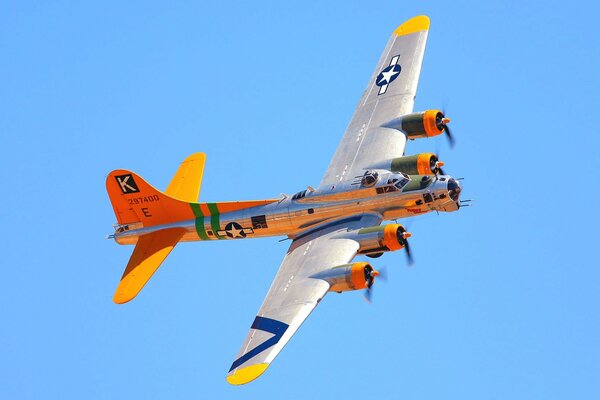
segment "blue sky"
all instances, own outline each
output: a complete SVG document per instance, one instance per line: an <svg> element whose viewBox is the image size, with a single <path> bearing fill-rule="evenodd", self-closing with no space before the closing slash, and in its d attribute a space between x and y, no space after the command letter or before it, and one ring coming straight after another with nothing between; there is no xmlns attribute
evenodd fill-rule
<svg viewBox="0 0 600 400"><path fill-rule="evenodd" d="M596 254L598 186L594 182L598 159L598 6L591 2L319 2L319 6L300 2L156 2L41 3L19 1L0 4L0 176L2 181L0 311L0 398L106 398L295 399L318 398L595 399L600 397L600 272ZM431 28L415 108L446 108L458 143L452 151L442 138L412 142L406 152L440 151L448 173L464 178L465 198L476 199L476 206L452 214L428 215L408 221L416 266L407 269L404 254L387 254L374 263L389 268L390 281L376 286L373 305L366 304L360 293L329 294L260 380L243 387L230 387L224 379L289 244L274 238L229 242L179 245L137 299L121 307L111 303L112 295L132 249L104 239L115 219L103 186L106 174L115 168L133 169L159 188L165 188L183 157L200 150L208 154L201 199L205 201L268 198L319 183L392 29L418 13L431 16Z"/></svg>

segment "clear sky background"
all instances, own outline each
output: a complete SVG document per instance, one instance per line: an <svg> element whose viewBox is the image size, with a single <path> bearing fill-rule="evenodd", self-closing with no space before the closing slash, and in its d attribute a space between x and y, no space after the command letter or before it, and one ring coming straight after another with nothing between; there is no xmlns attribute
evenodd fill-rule
<svg viewBox="0 0 600 400"><path fill-rule="evenodd" d="M369 2L164 2L1 2L0 7L0 172L1 183L0 342L0 397L66 399L171 398L222 399L596 399L600 398L600 265L598 254L599 77L599 7L592 1L381 2ZM115 168L132 169L163 190L183 158L199 150L209 154L200 198L204 201L268 198L318 185L392 30L418 13L431 16L431 26L415 109L445 108L458 142L452 151L442 137L411 142L406 152L439 151L451 174L464 178L464 198L474 199L477 205L452 214L428 215L408 221L416 265L408 269L403 252L387 254L373 264L389 268L389 281L376 284L373 305L366 304L361 293L329 294L260 379L243 387L230 387L224 379L290 243L272 239L180 244L139 296L127 305L113 305L112 296L132 249L104 239L116 221L105 191L105 176Z"/></svg>

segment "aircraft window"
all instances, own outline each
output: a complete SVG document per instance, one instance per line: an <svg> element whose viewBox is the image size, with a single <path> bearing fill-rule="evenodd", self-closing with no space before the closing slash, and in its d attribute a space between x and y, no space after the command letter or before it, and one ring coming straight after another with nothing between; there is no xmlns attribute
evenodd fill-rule
<svg viewBox="0 0 600 400"><path fill-rule="evenodd" d="M376 190L376 193L379 194L387 193L396 191L397 189L395 186L391 185L387 186L378 187Z"/></svg>
<svg viewBox="0 0 600 400"><path fill-rule="evenodd" d="M450 198L454 201L458 201L460 195L461 189L457 182L454 178L450 178L448 182L448 190Z"/></svg>
<svg viewBox="0 0 600 400"><path fill-rule="evenodd" d="M396 188L400 190L411 180L406 177L404 177L401 179L396 183L395 184Z"/></svg>
<svg viewBox="0 0 600 400"><path fill-rule="evenodd" d="M266 217L265 215L260 215L258 216L253 216L251 217L251 221L253 229L264 229L268 228Z"/></svg>
<svg viewBox="0 0 600 400"><path fill-rule="evenodd" d="M378 178L378 173L375 171L366 171L361 180L361 184L366 187L370 187L374 185L377 182Z"/></svg>
<svg viewBox="0 0 600 400"><path fill-rule="evenodd" d="M292 196L292 200L296 200L306 197L306 192L308 191L305 190L301 191Z"/></svg>

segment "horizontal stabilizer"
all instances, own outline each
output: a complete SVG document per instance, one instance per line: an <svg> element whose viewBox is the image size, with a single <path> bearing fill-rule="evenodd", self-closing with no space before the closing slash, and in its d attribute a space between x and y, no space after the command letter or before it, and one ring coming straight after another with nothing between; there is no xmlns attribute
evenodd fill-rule
<svg viewBox="0 0 600 400"><path fill-rule="evenodd" d="M113 298L114 302L118 304L126 303L134 298L142 289L184 234L186 230L178 228L172 228L145 235L139 238Z"/></svg>
<svg viewBox="0 0 600 400"><path fill-rule="evenodd" d="M169 185L165 191L165 194L178 199L181 200L194 203L198 201L199 197L204 168L206 157L205 153L198 152L187 157L181 164L175 175L172 179Z"/></svg>

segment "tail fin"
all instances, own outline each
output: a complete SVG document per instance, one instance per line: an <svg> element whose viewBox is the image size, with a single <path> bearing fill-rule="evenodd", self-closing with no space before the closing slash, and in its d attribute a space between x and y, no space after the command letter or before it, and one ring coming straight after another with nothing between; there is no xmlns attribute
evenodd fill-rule
<svg viewBox="0 0 600 400"><path fill-rule="evenodd" d="M194 218L194 214L189 202L197 202L199 194L206 157L204 153L195 153L184 160L164 194L153 187L135 173L125 170L115 170L108 175L106 185L109 197L119 224L128 224L140 222L145 226L157 225L174 221ZM114 303L121 304L132 300L142 289L182 237L186 230L174 228L162 230L142 236L138 240L113 298Z"/></svg>
<svg viewBox="0 0 600 400"><path fill-rule="evenodd" d="M123 170L114 170L108 176L106 182L107 191L119 225L139 223L144 227L155 226L174 222L214 216L218 220L218 214L267 204L277 201L277 199L235 202L197 203L206 156L202 153L195 153L184 160L165 192L159 191L134 172ZM135 247L113 299L117 303L124 303L133 299L141 290L185 233L185 228L165 228L139 237Z"/></svg>
<svg viewBox="0 0 600 400"><path fill-rule="evenodd" d="M118 220L119 224L141 222L145 227L194 218L194 214L189 203L171 197L157 190L135 173L124 170L115 170L110 173L107 179L107 190ZM132 300L141 290L185 233L185 229L177 228L169 228L140 236L122 277L113 299L115 303L121 304Z"/></svg>
<svg viewBox="0 0 600 400"><path fill-rule="evenodd" d="M165 192L161 192L149 184L137 174L126 170L114 170L107 177L106 186L109 197L119 224L126 224L140 222L145 226L151 226L179 220L195 218L189 203L198 201L204 165L206 158L205 153L195 153L184 160Z"/></svg>
<svg viewBox="0 0 600 400"><path fill-rule="evenodd" d="M126 224L140 222L146 227L182 220L195 218L189 202L180 200L160 191L152 186L139 176L133 172L125 170L114 170L108 175L106 183L107 191L119 224Z"/></svg>

